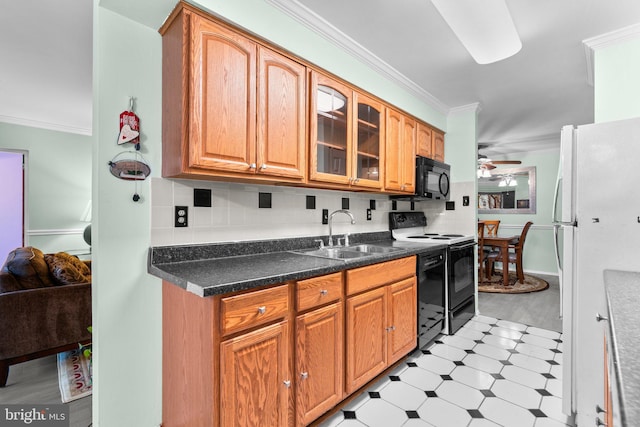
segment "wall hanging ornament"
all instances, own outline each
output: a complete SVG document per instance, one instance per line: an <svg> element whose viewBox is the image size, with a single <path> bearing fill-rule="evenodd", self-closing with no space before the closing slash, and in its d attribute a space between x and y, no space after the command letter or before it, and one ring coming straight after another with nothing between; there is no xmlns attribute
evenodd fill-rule
<svg viewBox="0 0 640 427"><path fill-rule="evenodd" d="M120 179L127 180L131 180L135 181L135 189L133 197L133 201L136 202L140 200L140 197L138 193L138 186L137 182L145 179L150 175L151 171L150 166L138 151L126 151L118 154L110 161L108 163L112 175Z"/></svg>
<svg viewBox="0 0 640 427"><path fill-rule="evenodd" d="M129 143L134 144L136 150L140 150L140 118L133 112L134 108L134 97L129 97L129 109L120 114L120 131L118 137L118 145Z"/></svg>

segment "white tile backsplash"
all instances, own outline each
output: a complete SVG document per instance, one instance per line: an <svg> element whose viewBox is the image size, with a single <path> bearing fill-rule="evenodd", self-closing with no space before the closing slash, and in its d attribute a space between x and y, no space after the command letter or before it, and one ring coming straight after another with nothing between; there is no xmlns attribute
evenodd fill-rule
<svg viewBox="0 0 640 427"><path fill-rule="evenodd" d="M322 209L328 209L329 213L342 208L342 197L350 198L350 209L356 220L356 224L350 224L350 219L345 215L339 214L334 217L333 224L334 234L388 231L388 213L392 208L392 202L387 195L357 192L262 185L252 185L212 181L175 180L153 177L151 181L151 246L157 246L267 239L324 235L328 235L328 225L321 224ZM452 198L456 203L455 211L446 211L442 202L415 202L415 208L426 213L429 225L427 229L439 232L462 232L473 235L475 219L474 183L452 183ZM193 192L194 188L212 189L212 207L193 207ZM185 228L174 228L174 208L177 204L189 207L189 226ZM272 209L258 208L258 192L272 192ZM306 209L306 195L316 196L316 209ZM372 211L372 221L366 221L366 211L370 205L370 200L376 200L376 209ZM397 201L398 211L410 210L410 202ZM471 206L462 208L462 195L470 195Z"/></svg>

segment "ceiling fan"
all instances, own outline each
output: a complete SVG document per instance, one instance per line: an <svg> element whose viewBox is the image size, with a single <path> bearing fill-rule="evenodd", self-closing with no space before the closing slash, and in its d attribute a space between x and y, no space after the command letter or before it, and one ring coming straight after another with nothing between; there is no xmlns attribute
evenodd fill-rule
<svg viewBox="0 0 640 427"><path fill-rule="evenodd" d="M496 168L496 165L509 164L521 164L521 160L492 160L485 155L478 153L478 177L489 177L490 175L489 171ZM488 144L478 144L478 149L480 150L488 147Z"/></svg>

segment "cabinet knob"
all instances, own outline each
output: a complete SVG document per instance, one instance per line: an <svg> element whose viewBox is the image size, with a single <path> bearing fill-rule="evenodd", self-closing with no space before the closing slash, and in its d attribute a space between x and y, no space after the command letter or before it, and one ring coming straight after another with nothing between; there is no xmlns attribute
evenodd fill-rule
<svg viewBox="0 0 640 427"><path fill-rule="evenodd" d="M256 163L251 163L249 166L250 169L256 169Z"/></svg>
<svg viewBox="0 0 640 427"><path fill-rule="evenodd" d="M402 185L401 188L401 190L405 190L406 189L406 185Z"/></svg>
<svg viewBox="0 0 640 427"><path fill-rule="evenodd" d="M387 332L391 332L395 330L395 326L389 326L391 327L387 327L386 330Z"/></svg>
<svg viewBox="0 0 640 427"><path fill-rule="evenodd" d="M267 169L267 165L266 164L262 164L260 168L262 170L263 170Z"/></svg>
<svg viewBox="0 0 640 427"><path fill-rule="evenodd" d="M265 314L266 312L266 306L262 306L258 307L258 310L257 310L259 314Z"/></svg>
<svg viewBox="0 0 640 427"><path fill-rule="evenodd" d="M354 183L358 183L359 182L359 178L354 178L353 181Z"/></svg>
<svg viewBox="0 0 640 427"><path fill-rule="evenodd" d="M320 289L320 293L322 296L326 296L328 294L328 290L324 289L322 289L321 291Z"/></svg>
<svg viewBox="0 0 640 427"><path fill-rule="evenodd" d="M302 380L306 380L308 377L308 372L302 372L300 375Z"/></svg>
<svg viewBox="0 0 640 427"><path fill-rule="evenodd" d="M599 413L606 413L606 412L600 405L596 405L596 412Z"/></svg>
<svg viewBox="0 0 640 427"><path fill-rule="evenodd" d="M290 388L291 384L291 381L289 380L284 380L283 383L286 386L284 387Z"/></svg>
<svg viewBox="0 0 640 427"><path fill-rule="evenodd" d="M606 426L606 423L601 420L600 419L600 418L596 416L595 423L596 426Z"/></svg>
<svg viewBox="0 0 640 427"><path fill-rule="evenodd" d="M596 320L599 322L605 320L603 321L607 321L609 320L608 317L605 317L600 314L601 313L596 313Z"/></svg>

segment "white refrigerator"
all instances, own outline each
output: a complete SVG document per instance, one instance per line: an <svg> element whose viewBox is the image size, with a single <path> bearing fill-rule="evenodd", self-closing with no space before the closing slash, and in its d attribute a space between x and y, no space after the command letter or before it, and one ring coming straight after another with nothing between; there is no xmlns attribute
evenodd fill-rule
<svg viewBox="0 0 640 427"><path fill-rule="evenodd" d="M594 425L596 417L605 418L601 411L604 406L604 338L607 312L602 271L609 269L640 271L640 118L579 126L564 126L561 133L560 165L553 210L554 232L556 239L556 251L560 276L561 314L563 322L562 373L563 390L562 409L566 415L575 415L578 425Z"/></svg>

